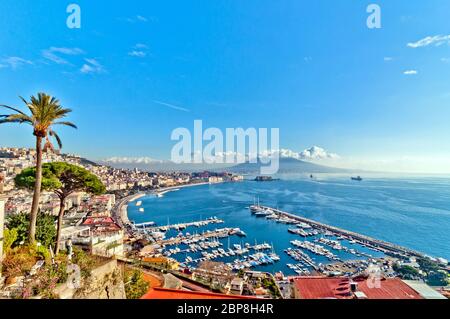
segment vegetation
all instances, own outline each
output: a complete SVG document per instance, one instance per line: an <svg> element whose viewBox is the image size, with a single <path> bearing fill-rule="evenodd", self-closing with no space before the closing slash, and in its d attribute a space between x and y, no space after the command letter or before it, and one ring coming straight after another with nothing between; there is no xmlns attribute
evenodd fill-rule
<svg viewBox="0 0 450 319"><path fill-rule="evenodd" d="M419 271L415 268L407 265L397 266L399 265L394 265L393 269L404 279L414 279L419 277L420 275Z"/></svg>
<svg viewBox="0 0 450 319"><path fill-rule="evenodd" d="M28 274L39 259L36 251L36 247L30 246L18 246L20 247L13 248L5 257L3 261L3 267L2 272L6 278L11 278Z"/></svg>
<svg viewBox="0 0 450 319"><path fill-rule="evenodd" d="M41 244L46 247L48 247L54 243L56 237L55 218L49 214L39 213L37 217L37 225L36 240ZM29 227L30 219L30 215L26 213L19 213L21 214L11 215L7 220L7 224L9 231L14 230L17 232L17 236L15 240L12 244L12 248L13 247L25 242L27 237Z"/></svg>
<svg viewBox="0 0 450 319"><path fill-rule="evenodd" d="M448 276L445 272L441 271L436 271L438 272L434 272L428 275L426 279L426 283L431 286L447 286L448 284Z"/></svg>
<svg viewBox="0 0 450 319"><path fill-rule="evenodd" d="M91 276L91 272L94 268L96 266L97 262L93 256L88 254L81 249L79 248L75 248L73 252L74 254L72 259L73 263L78 265L80 268L82 278L86 279L90 277Z"/></svg>
<svg viewBox="0 0 450 319"><path fill-rule="evenodd" d="M432 286L446 286L448 283L448 276L446 272L440 271L440 268L438 264L427 258L422 258L418 260L421 269L427 274L425 279L426 283Z"/></svg>
<svg viewBox="0 0 450 319"><path fill-rule="evenodd" d="M127 299L139 299L148 291L149 287L149 283L144 280L142 271L137 269L129 269L125 271L124 277L125 289Z"/></svg>
<svg viewBox="0 0 450 319"><path fill-rule="evenodd" d="M15 241L16 242L18 237L18 233L17 229L14 228L12 229L11 230L6 228L7 229L4 229L3 248L3 253L6 254L9 252L13 245Z"/></svg>
<svg viewBox="0 0 450 319"><path fill-rule="evenodd" d="M264 278L262 281L262 286L266 289L268 289L271 295L275 298L277 298L281 297L279 290L274 281L270 278Z"/></svg>
<svg viewBox="0 0 450 319"><path fill-rule="evenodd" d="M34 270L33 279L25 281L22 289L17 291L13 298L31 298L37 296L47 299L57 298L54 292L55 285L67 281L68 276L67 269L67 258L64 256L59 256L55 258L54 264L46 247L32 244L15 247L6 256L4 262L4 274L9 280L14 279L19 276L26 276L30 274L33 268L39 260L43 260L44 264L39 268Z"/></svg>
<svg viewBox="0 0 450 319"><path fill-rule="evenodd" d="M428 273L430 272L434 272L439 270L439 265L431 260L427 258L421 258L417 260L417 261L420 267L423 271Z"/></svg>
<svg viewBox="0 0 450 319"><path fill-rule="evenodd" d="M402 279L415 279L420 278L424 280L428 285L435 286L448 286L448 276L446 272L440 270L439 264L427 258L421 258L417 260L422 273L417 269L413 267L406 265L398 266L400 265L394 265L393 269L399 274Z"/></svg>
<svg viewBox="0 0 450 319"><path fill-rule="evenodd" d="M65 206L66 198L73 193L81 191L97 195L104 193L107 190L98 177L82 167L64 162L47 163L42 165L42 181L41 186L42 190L53 191L58 197L60 201L57 228L57 235L55 245L55 253L59 253L59 244L61 235L62 223L65 210ZM25 169L15 177L15 183L17 187L32 189L36 182L37 167Z"/></svg>
<svg viewBox="0 0 450 319"><path fill-rule="evenodd" d="M61 140L57 134L53 129L54 126L61 125L77 128L73 123L59 120L67 116L72 111L62 107L57 99L44 93L38 93L37 97L32 95L29 102L20 97L32 114L28 115L17 108L5 105L0 105L1 107L5 108L9 111L13 111L16 113L5 115L0 114L0 124L9 123L28 124L32 126L34 135L36 140L36 174L30 220L28 238L31 243L35 242L36 236L37 219L39 208L39 201L41 190L42 168L42 152L48 149L54 149L50 141L49 137L54 137L58 144L59 148L62 148ZM46 142L44 147L42 145L44 138Z"/></svg>

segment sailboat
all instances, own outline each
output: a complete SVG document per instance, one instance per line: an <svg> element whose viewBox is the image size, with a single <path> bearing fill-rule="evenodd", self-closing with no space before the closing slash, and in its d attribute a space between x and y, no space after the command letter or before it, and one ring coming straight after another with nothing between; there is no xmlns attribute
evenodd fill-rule
<svg viewBox="0 0 450 319"><path fill-rule="evenodd" d="M259 197L257 197L257 201L255 204L256 198L254 198L254 203L251 207L250 205L250 210L252 214L256 214L255 213L260 211L261 209L259 201Z"/></svg>

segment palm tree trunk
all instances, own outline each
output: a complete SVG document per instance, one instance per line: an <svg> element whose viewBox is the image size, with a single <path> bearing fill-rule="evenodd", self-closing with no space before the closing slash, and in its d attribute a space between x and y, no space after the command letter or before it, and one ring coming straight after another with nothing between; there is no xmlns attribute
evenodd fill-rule
<svg viewBox="0 0 450 319"><path fill-rule="evenodd" d="M55 257L59 252L59 245L61 238L61 234L63 219L65 208L65 197L64 197L60 199L60 207L58 217L57 230L57 234L55 246Z"/></svg>
<svg viewBox="0 0 450 319"><path fill-rule="evenodd" d="M30 243L35 243L36 227L37 218L39 207L39 202L41 190L42 172L42 137L36 135L36 179L34 189L33 199L32 204L30 220L29 239Z"/></svg>

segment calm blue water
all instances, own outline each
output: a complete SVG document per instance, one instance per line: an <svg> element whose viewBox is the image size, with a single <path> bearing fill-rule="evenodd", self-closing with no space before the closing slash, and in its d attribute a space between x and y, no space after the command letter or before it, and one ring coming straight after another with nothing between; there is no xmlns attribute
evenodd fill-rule
<svg viewBox="0 0 450 319"><path fill-rule="evenodd" d="M398 244L438 257L450 259L450 242L447 237L450 232L450 179L438 178L432 179L370 178L360 182L351 181L346 177L320 177L315 180L289 175L281 176L281 181L261 182L246 181L241 183L230 183L192 187L165 194L163 198L149 197L142 198L145 213L140 213L135 205L130 204L128 210L130 220L137 222L153 221L160 225L204 219L211 216L216 216L224 220L225 224L214 225L211 227L239 227L247 233L247 238L231 237L231 244L245 242L264 242L273 243L276 251L282 259L277 264L256 268L260 270L273 271L281 270L288 274L293 273L284 264L296 262L282 251L291 246L290 241L294 239L303 240L299 236L288 233L287 229L292 227L252 216L247 208L258 195L262 204L274 207L325 223ZM377 256L381 255L357 245L350 245L344 242L345 245ZM349 253L332 251L345 260L357 258ZM317 262L328 262L325 257L310 255ZM197 228L188 228L185 232L202 231ZM221 240L227 249L228 239ZM237 257L229 257L221 260L230 261ZM186 256L180 256L181 261Z"/></svg>

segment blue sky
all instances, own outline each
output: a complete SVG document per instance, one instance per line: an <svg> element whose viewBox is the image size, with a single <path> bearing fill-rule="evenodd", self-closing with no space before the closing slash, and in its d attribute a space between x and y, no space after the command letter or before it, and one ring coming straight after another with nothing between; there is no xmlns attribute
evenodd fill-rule
<svg viewBox="0 0 450 319"><path fill-rule="evenodd" d="M366 7L371 1L286 0L282 1L251 0L241 1L127 1L125 6L117 1L36 1L4 0L0 4L0 104L20 105L19 95L27 97L41 90L57 96L65 106L74 109L71 119L78 124L80 130L61 129L65 152L73 152L95 159L115 156L169 158L173 143L169 136L176 127L192 128L194 119L202 119L206 127L280 127L280 146L299 152L315 144L340 156L338 166L353 166L380 169L416 171L450 172L450 124L450 41L449 2L445 0L417 1L375 1L382 9L382 29L368 30ZM33 147L30 128L1 125L0 145ZM81 6L82 27L77 31L66 27L66 8L72 2Z"/></svg>

